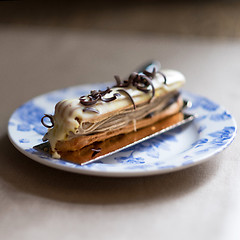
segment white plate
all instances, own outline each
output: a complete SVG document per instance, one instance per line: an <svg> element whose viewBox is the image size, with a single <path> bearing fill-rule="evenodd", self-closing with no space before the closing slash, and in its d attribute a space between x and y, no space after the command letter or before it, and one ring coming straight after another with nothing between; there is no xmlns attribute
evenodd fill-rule
<svg viewBox="0 0 240 240"><path fill-rule="evenodd" d="M49 156L45 153L33 149L33 146L42 143L42 138L47 129L41 125L41 119L44 113L53 114L55 104L62 99L79 97L87 93L92 89L104 89L106 84L94 85L83 85L59 90L42 95L31 100L22 105L14 112L9 121L8 130L9 137L14 146L21 152L30 158L40 163L59 169L72 172L92 175L124 177L149 175L166 173L186 168L201 163L210 157L218 153L228 146L232 141L236 133L236 123L232 116L222 107L208 99L188 92L181 92L185 99L192 101L192 107L187 111L198 115L198 118L189 124L185 125L127 149L117 153L100 161L82 166L62 160L54 159Z"/></svg>

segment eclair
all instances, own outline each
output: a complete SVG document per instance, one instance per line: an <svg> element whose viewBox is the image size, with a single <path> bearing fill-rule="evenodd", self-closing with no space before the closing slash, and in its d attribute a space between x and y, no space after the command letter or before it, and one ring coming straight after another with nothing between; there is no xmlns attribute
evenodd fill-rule
<svg viewBox="0 0 240 240"><path fill-rule="evenodd" d="M154 67L151 72L145 70L140 73L133 72L127 79L121 80L119 76L115 76L116 84L103 90L92 90L89 94L73 99L68 99L58 102L55 107L54 115L45 114L41 121L44 126L49 128L48 132L43 136L43 141L49 141L53 158L60 158L62 153L70 151L77 151L97 142L101 142L113 137L123 134L128 134L151 125L159 121L168 118L182 111L183 101L179 90L185 82L185 78L182 73L174 70L165 70L157 71ZM50 118L51 125L46 125L45 118Z"/></svg>

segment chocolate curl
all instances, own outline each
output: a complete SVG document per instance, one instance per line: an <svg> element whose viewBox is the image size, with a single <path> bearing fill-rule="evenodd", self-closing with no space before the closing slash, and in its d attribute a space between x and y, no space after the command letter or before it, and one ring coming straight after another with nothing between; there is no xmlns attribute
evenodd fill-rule
<svg viewBox="0 0 240 240"><path fill-rule="evenodd" d="M156 68L154 67L152 72L147 72L149 71L144 70L142 74L140 74L136 72L131 73L127 80L125 80L121 81L120 77L116 74L114 77L116 81L116 86L114 87L129 87L130 85L134 86L139 90L145 93L148 93L149 91L148 87L151 86L152 90L152 95L149 102L151 102L155 95L155 90L154 86L152 82L152 78L154 78L156 74ZM79 98L81 104L85 106L90 106L95 104L100 100L104 102L110 102L116 100L118 95L115 92L112 97L107 98L103 98L104 96L112 91L108 86L107 89L103 91L99 90L100 91L92 90L88 96L83 96ZM122 92L123 92L128 96L132 103L134 107L136 110L136 106L132 97L130 96L128 92L123 89L122 88ZM163 77L164 79L164 84L166 84L166 77L163 73L159 72Z"/></svg>
<svg viewBox="0 0 240 240"><path fill-rule="evenodd" d="M95 104L100 98L100 96L96 97L94 100L90 94L89 99L90 100L86 100L85 97L85 96L80 97L80 99L79 99L81 104L85 106L90 106Z"/></svg>
<svg viewBox="0 0 240 240"><path fill-rule="evenodd" d="M153 71L152 73L145 70L143 71L143 75L144 74L149 77L154 78L156 74L156 69L154 66Z"/></svg>
<svg viewBox="0 0 240 240"><path fill-rule="evenodd" d="M164 79L164 83L166 86L167 82L167 79L165 75L164 73L163 75L163 73L159 71L159 75L160 73L163 77Z"/></svg>
<svg viewBox="0 0 240 240"><path fill-rule="evenodd" d="M100 91L92 90L90 93L87 97L89 98L87 100L85 96L80 97L79 99L81 104L85 106L90 106L96 104L98 100L105 101L103 102L108 102L112 101L116 99L118 95L117 93L114 93L112 97L106 98L102 98L107 94L112 92L112 91L108 86L107 89L103 91L99 90Z"/></svg>
<svg viewBox="0 0 240 240"><path fill-rule="evenodd" d="M116 97L120 95L118 93L114 93L113 97L107 98L102 98L101 96L101 100L105 102L109 102L114 100L118 98Z"/></svg>
<svg viewBox="0 0 240 240"><path fill-rule="evenodd" d="M133 105L134 111L136 108L136 106L134 101L130 94L125 90L123 89L118 89L117 91L126 95L130 100Z"/></svg>
<svg viewBox="0 0 240 240"><path fill-rule="evenodd" d="M41 118L41 122L44 127L48 128L52 128L54 125L54 119L52 115L48 114L43 114L45 115ZM51 123L51 125L47 125L44 121L45 118L49 118Z"/></svg>
<svg viewBox="0 0 240 240"><path fill-rule="evenodd" d="M143 70L143 74L138 74L140 73L134 72L132 73L127 80L123 80L123 82L122 83L119 76L114 76L117 84L116 87L128 87L130 84L134 86L139 90L145 93L148 93L149 91L148 86L151 85L152 91L152 95L150 101L151 102L155 95L155 90L154 86L152 82L152 78L155 77L156 73L156 68L153 68L153 72L152 73L145 70L144 72Z"/></svg>

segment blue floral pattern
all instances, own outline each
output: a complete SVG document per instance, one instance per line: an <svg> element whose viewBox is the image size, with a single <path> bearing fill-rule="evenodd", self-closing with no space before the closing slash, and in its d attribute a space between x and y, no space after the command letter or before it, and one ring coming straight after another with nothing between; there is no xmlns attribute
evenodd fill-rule
<svg viewBox="0 0 240 240"><path fill-rule="evenodd" d="M210 118L212 121L222 121L226 120L231 119L231 115L225 111L224 112L219 114L219 113L211 115Z"/></svg>
<svg viewBox="0 0 240 240"><path fill-rule="evenodd" d="M80 173L109 176L138 176L169 172L188 167L200 163L207 158L219 152L228 146L232 141L236 133L236 124L232 116L227 111L217 104L206 98L187 92L183 91L182 94L184 98L189 100L193 103L188 112L197 114L198 117L190 124L176 128L170 131L155 137L147 141L135 145L113 155L90 164L81 166L61 159L54 159L47 153L34 149L33 146L38 145L41 141L42 136L46 133L47 129L42 126L40 121L44 113L52 113L55 105L58 101L64 98L74 98L88 93L90 89L104 89L106 84L101 85L88 85L73 87L55 91L35 98L19 107L13 114L10 119L8 124L9 136L13 143L22 153L35 160L46 165L65 170Z"/></svg>
<svg viewBox="0 0 240 240"><path fill-rule="evenodd" d="M231 140L232 135L235 131L235 127L224 127L222 130L214 132L209 134L209 136L213 137L213 139L211 141L212 146L215 147L222 146L226 144L229 140L230 138Z"/></svg>

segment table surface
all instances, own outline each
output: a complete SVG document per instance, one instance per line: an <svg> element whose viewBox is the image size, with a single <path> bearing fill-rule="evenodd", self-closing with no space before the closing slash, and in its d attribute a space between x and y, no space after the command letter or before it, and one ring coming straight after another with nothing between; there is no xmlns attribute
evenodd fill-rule
<svg viewBox="0 0 240 240"><path fill-rule="evenodd" d="M13 147L7 136L7 125L9 117L16 108L29 99L52 90L79 84L111 81L114 74L125 75L149 59L159 59L163 67L176 69L184 73L187 79L184 89L205 96L226 107L234 116L238 123L240 119L239 103L240 99L240 40L228 39L215 39L153 35L140 33L130 34L111 31L80 31L35 27L8 27L0 26L0 77L1 81L0 96L1 113L0 130L0 239L103 239L155 239L159 236L163 239L239 239L240 205L240 159L239 137L225 150L205 163L185 170L169 174L135 178L102 178L70 173L58 170L39 164L24 156Z"/></svg>

